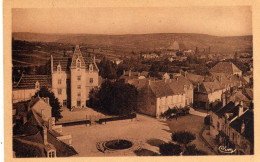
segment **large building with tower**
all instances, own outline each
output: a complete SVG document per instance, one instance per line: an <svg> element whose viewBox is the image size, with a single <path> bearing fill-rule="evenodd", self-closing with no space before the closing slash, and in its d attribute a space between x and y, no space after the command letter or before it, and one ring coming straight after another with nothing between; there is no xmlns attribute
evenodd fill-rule
<svg viewBox="0 0 260 162"><path fill-rule="evenodd" d="M98 72L99 70L96 64L95 57L88 54L82 54L79 46L77 44L72 55L67 55L56 57L51 56L51 72L50 76L44 75L40 76L36 75L23 75L20 80L17 84L13 86L13 102L17 102L26 100L30 99L41 86L45 86L49 88L55 95L63 106L71 108L78 107L86 107L86 101L88 100L88 96L91 89L98 86ZM30 92L30 94L27 94L27 91Z"/></svg>

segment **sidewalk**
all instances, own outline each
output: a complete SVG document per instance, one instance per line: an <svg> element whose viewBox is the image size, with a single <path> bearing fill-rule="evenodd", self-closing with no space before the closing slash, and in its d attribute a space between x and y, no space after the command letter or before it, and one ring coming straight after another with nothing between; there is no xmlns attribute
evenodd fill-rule
<svg viewBox="0 0 260 162"><path fill-rule="evenodd" d="M214 137L209 134L210 132L208 128L209 127L204 127L204 129L201 135L204 139L211 149L213 151L214 151L215 154L218 154L218 145L215 140Z"/></svg>
<svg viewBox="0 0 260 162"><path fill-rule="evenodd" d="M204 117L208 116L207 115L207 113L200 112L195 110L192 108L190 108L190 112L189 110L190 114L199 116Z"/></svg>

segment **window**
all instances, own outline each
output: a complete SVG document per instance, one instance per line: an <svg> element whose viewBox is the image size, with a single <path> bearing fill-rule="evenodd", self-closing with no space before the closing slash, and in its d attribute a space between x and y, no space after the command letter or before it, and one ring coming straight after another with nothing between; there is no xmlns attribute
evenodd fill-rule
<svg viewBox="0 0 260 162"><path fill-rule="evenodd" d="M61 84L61 79L58 79L58 84Z"/></svg>
<svg viewBox="0 0 260 162"><path fill-rule="evenodd" d="M59 95L62 94L62 89L58 89L58 93Z"/></svg>
<svg viewBox="0 0 260 162"><path fill-rule="evenodd" d="M79 68L81 67L81 63L79 59L77 61L77 66L76 64L77 68Z"/></svg>
<svg viewBox="0 0 260 162"><path fill-rule="evenodd" d="M67 100L63 100L63 106L67 106Z"/></svg>
<svg viewBox="0 0 260 162"><path fill-rule="evenodd" d="M81 89L81 85L79 85L78 84L77 89Z"/></svg>
<svg viewBox="0 0 260 162"><path fill-rule="evenodd" d="M78 76L77 79L79 82L81 80L81 76Z"/></svg>
<svg viewBox="0 0 260 162"><path fill-rule="evenodd" d="M81 106L81 101L77 101L77 106Z"/></svg>
<svg viewBox="0 0 260 162"><path fill-rule="evenodd" d="M57 67L57 71L60 72L61 71L61 67L60 63Z"/></svg>
<svg viewBox="0 0 260 162"><path fill-rule="evenodd" d="M53 158L51 157L55 157L55 152L54 151L50 151L48 154L48 157Z"/></svg>
<svg viewBox="0 0 260 162"><path fill-rule="evenodd" d="M53 150L52 155L52 157L55 157L55 152Z"/></svg>
<svg viewBox="0 0 260 162"><path fill-rule="evenodd" d="M90 83L93 83L93 78L90 78Z"/></svg>
<svg viewBox="0 0 260 162"><path fill-rule="evenodd" d="M89 66L89 71L92 72L93 72L93 65L91 63Z"/></svg>
<svg viewBox="0 0 260 162"><path fill-rule="evenodd" d="M35 84L36 91L37 90L41 89L40 88L38 80Z"/></svg>
<svg viewBox="0 0 260 162"><path fill-rule="evenodd" d="M80 91L77 95L79 98L81 95Z"/></svg>

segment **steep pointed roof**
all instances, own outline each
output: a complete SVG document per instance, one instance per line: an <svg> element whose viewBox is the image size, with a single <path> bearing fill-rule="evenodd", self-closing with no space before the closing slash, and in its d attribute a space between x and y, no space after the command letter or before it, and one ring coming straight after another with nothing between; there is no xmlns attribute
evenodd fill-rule
<svg viewBox="0 0 260 162"><path fill-rule="evenodd" d="M86 67L84 59L80 50L79 45L76 45L74 52L72 57L71 68L75 68L76 66L76 62L78 59L81 63L81 68L85 68Z"/></svg>
<svg viewBox="0 0 260 162"><path fill-rule="evenodd" d="M78 58L81 62L81 68L89 68L89 65L93 64L93 70L95 71L99 71L99 70L95 62L95 57L90 55L89 53L83 53L80 51L80 47L77 45L74 50L73 55L60 56L56 57L58 56L53 57L53 70L55 71L57 70L57 66L60 65L62 71L69 71L71 66L73 68L77 67L76 66L76 62Z"/></svg>

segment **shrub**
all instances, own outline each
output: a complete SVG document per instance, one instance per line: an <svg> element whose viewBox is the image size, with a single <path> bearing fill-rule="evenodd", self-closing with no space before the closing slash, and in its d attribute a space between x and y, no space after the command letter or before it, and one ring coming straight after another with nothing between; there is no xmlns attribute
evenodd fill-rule
<svg viewBox="0 0 260 162"><path fill-rule="evenodd" d="M206 125L210 125L210 117L211 119L210 115L207 115L204 119L204 124Z"/></svg>
<svg viewBox="0 0 260 162"><path fill-rule="evenodd" d="M166 143L159 145L159 151L161 155L168 156L176 155L180 155L180 154L182 150L181 151L181 146L176 144L170 143L171 142L167 143Z"/></svg>
<svg viewBox="0 0 260 162"><path fill-rule="evenodd" d="M183 144L186 148L186 145L190 143L192 141L196 139L196 136L192 133L185 131L179 131L181 132L176 132L172 134L172 140L180 144Z"/></svg>
<svg viewBox="0 0 260 162"><path fill-rule="evenodd" d="M191 146L187 146L185 151L184 151L183 155L207 155L207 153L201 150L198 150L195 145L189 145Z"/></svg>

